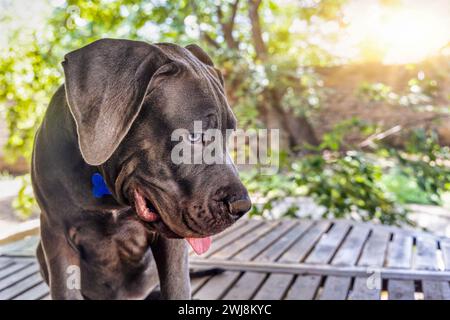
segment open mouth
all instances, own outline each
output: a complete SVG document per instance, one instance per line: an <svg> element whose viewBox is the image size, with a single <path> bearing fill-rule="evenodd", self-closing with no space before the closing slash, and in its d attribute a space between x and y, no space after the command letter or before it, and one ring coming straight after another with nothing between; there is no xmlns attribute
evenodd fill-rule
<svg viewBox="0 0 450 320"><path fill-rule="evenodd" d="M161 216L156 208L149 199L143 196L141 192L134 188L133 192L135 208L138 216L142 220L150 223L157 222L163 222ZM198 255L205 253L210 247L212 242L210 236L206 236L208 237L198 238L188 237L184 238L190 245L195 253Z"/></svg>
<svg viewBox="0 0 450 320"><path fill-rule="evenodd" d="M143 220L147 222L154 222L160 219L160 217L156 209L151 202L147 199L136 189L134 189L133 196L134 194L135 206L136 210L139 217Z"/></svg>

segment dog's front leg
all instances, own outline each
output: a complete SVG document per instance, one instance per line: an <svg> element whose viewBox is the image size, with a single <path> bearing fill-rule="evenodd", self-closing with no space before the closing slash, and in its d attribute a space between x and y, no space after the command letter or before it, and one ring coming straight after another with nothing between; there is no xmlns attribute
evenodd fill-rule
<svg viewBox="0 0 450 320"><path fill-rule="evenodd" d="M188 251L186 243L184 239L169 239L159 236L155 242L151 245L153 254L156 262L160 281L161 293L162 299L169 299L173 300L190 299L191 297L188 258Z"/></svg>
<svg viewBox="0 0 450 320"><path fill-rule="evenodd" d="M83 298L81 291L81 277L79 265L79 256L68 243L64 235L59 234L52 232L50 228L43 223L41 218L41 241L48 273L51 298L54 300L82 300Z"/></svg>

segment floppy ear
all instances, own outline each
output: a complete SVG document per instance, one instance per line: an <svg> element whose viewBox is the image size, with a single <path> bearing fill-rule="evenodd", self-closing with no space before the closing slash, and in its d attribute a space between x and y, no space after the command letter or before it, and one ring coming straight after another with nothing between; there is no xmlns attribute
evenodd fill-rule
<svg viewBox="0 0 450 320"><path fill-rule="evenodd" d="M224 79L219 69L215 68L214 64L212 60L209 56L202 48L195 44L191 44L184 47L188 50L199 60L213 69L222 86L224 86Z"/></svg>
<svg viewBox="0 0 450 320"><path fill-rule="evenodd" d="M170 61L160 48L143 42L125 40L101 39L66 55L63 64L65 76L65 88L68 105L76 123L80 151L85 161L91 165L99 165L103 163L110 157L129 130L139 112L152 78L162 66L166 65Z"/></svg>

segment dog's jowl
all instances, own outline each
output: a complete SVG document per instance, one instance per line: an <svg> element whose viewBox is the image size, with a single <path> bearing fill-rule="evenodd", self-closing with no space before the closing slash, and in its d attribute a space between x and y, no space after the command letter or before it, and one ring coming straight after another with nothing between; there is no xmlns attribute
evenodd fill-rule
<svg viewBox="0 0 450 320"><path fill-rule="evenodd" d="M207 251L211 243L211 236L227 228L250 209L251 203L232 163L213 164L199 163L174 163L171 159L172 148L179 142L171 140L172 131L182 128L186 130L186 136L182 138L194 151L212 142L204 138L203 131L215 128L224 134L229 129L234 129L236 121L225 96L222 76L208 55L199 46L191 45L184 48L173 44L149 44L137 41L104 39L67 54L63 62L65 82L54 95L35 140L32 168L32 182L41 211L41 241L37 251L43 277L50 284L52 299L144 299L159 279L162 297L169 299L190 299L188 260L188 243L198 255ZM201 129L194 128L194 121L202 124Z"/></svg>

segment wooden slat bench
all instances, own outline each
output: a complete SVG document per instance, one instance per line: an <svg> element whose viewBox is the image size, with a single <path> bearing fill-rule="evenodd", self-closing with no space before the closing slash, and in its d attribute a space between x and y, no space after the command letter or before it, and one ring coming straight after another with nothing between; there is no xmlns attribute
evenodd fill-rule
<svg viewBox="0 0 450 320"><path fill-rule="evenodd" d="M193 270L218 268L224 272L195 278L191 282L194 299L336 299L450 299L450 239L434 236L420 231L341 220L283 220L267 221L251 219L240 221L231 228L216 236L210 249L205 255L198 257L191 252L190 264ZM31 255L37 242L37 237L32 237L0 248L0 299L49 299L47 286L41 280L36 262Z"/></svg>

